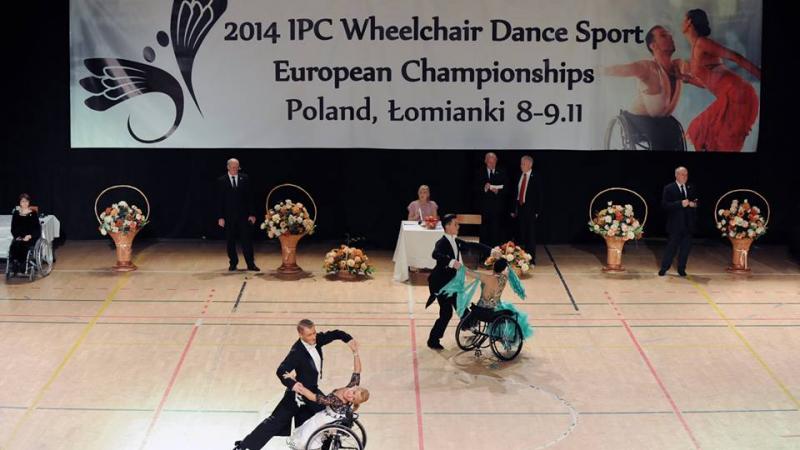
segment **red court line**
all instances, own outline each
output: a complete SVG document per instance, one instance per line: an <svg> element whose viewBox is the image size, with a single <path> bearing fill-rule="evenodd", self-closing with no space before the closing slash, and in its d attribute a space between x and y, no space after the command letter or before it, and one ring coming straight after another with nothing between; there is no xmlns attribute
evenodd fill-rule
<svg viewBox="0 0 800 450"><path fill-rule="evenodd" d="M424 450L423 416L422 414L421 399L421 394L419 376L419 367L417 351L416 332L416 325L415 320L412 316L410 320L411 345L412 355L414 380L416 408L418 436L419 450Z"/></svg>
<svg viewBox="0 0 800 450"><path fill-rule="evenodd" d="M181 354L178 362L173 371L167 386L156 409L153 417L149 425L142 443L139 450L141 450L145 448L154 429L158 421L166 403L176 383L177 379L198 332L201 324L199 318L193 327L189 338ZM212 299L212 295L210 295L206 301L201 315L206 312Z"/></svg>
<svg viewBox="0 0 800 450"><path fill-rule="evenodd" d="M669 403L672 410L693 443L695 448L699 450L701 448L697 440L674 400L660 377L651 361L636 338L625 318L607 291L605 293L608 301L618 316L628 335L635 346L638 352L648 367L652 375L656 381L663 394Z"/></svg>

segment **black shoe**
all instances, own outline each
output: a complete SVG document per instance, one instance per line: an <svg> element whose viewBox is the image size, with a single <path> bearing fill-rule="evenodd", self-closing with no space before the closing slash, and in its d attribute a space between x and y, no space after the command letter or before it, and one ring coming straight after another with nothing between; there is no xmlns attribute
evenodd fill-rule
<svg viewBox="0 0 800 450"><path fill-rule="evenodd" d="M444 350L444 347L437 341L428 341L427 344L428 347L434 350Z"/></svg>
<svg viewBox="0 0 800 450"><path fill-rule="evenodd" d="M687 273L683 270L679 270L678 273L678 275L682 277L686 277L687 275Z"/></svg>
<svg viewBox="0 0 800 450"><path fill-rule="evenodd" d="M666 270L662 270L664 269L660 270L659 269L658 276L665 276L666 274Z"/></svg>
<svg viewBox="0 0 800 450"><path fill-rule="evenodd" d="M247 270L251 271L260 272L261 270L259 267L254 264L252 265L248 265Z"/></svg>
<svg viewBox="0 0 800 450"><path fill-rule="evenodd" d="M236 441L235 444L235 446L233 450L246 450L244 446L242 441Z"/></svg>
<svg viewBox="0 0 800 450"><path fill-rule="evenodd" d="M229 266L228 270L232 272L237 270L237 266L235 265L229 265Z"/></svg>

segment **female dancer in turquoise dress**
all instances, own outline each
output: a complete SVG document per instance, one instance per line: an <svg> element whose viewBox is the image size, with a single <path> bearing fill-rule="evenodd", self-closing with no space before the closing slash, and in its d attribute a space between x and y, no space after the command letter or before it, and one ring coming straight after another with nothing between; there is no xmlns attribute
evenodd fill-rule
<svg viewBox="0 0 800 450"><path fill-rule="evenodd" d="M517 309L513 304L501 300L504 289L507 283L511 285L512 290L523 300L526 296L524 287L514 271L509 268L506 259L499 258L495 263L491 274L484 274L467 269L462 265L454 278L445 286L441 289L440 293L449 295L456 294L456 311L459 317L463 316L479 284L481 288L480 297L477 306L497 311L512 311L522 331L523 339L527 339L533 335L533 329L528 322L528 314ZM466 274L477 279L469 284L466 284Z"/></svg>

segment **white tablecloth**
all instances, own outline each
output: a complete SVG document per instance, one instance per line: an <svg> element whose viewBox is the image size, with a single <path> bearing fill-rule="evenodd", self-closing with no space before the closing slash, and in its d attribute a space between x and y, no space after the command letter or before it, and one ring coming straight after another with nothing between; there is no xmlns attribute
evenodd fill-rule
<svg viewBox="0 0 800 450"><path fill-rule="evenodd" d="M393 258L395 264L394 271L394 280L401 282L408 280L409 276L409 266L419 268L425 268L432 269L435 265L435 261L431 256L436 242L445 234L440 222L435 229L431 230L423 227L415 221L402 221L397 243Z"/></svg>
<svg viewBox="0 0 800 450"><path fill-rule="evenodd" d="M7 258L9 249L13 238L11 234L11 215L0 215L0 258ZM42 237L51 242L60 236L60 222L54 215L48 215L39 219L42 227Z"/></svg>

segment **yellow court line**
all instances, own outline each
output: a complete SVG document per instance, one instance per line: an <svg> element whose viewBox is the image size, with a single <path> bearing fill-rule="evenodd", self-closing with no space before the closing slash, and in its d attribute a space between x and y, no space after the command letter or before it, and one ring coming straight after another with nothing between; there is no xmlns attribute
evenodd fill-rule
<svg viewBox="0 0 800 450"><path fill-rule="evenodd" d="M107 295L98 311L86 325L67 353L51 375L48 380L37 393L33 401L24 414L17 422L12 431L5 445L0 450L9 450L11 447L23 425L27 422L32 414L37 408L46 393L60 375L68 363L87 338L89 333L101 317L111 304L118 293L129 280L131 276L132 272L127 272L119 279L109 294ZM141 258L137 257L135 263Z"/></svg>
<svg viewBox="0 0 800 450"><path fill-rule="evenodd" d="M707 302L726 323L728 327L739 339L772 379L795 406L796 408L800 409L800 400L792 394L788 388L766 363L765 361L730 319L726 315L704 288L690 277L686 278L692 286L705 298Z"/></svg>

